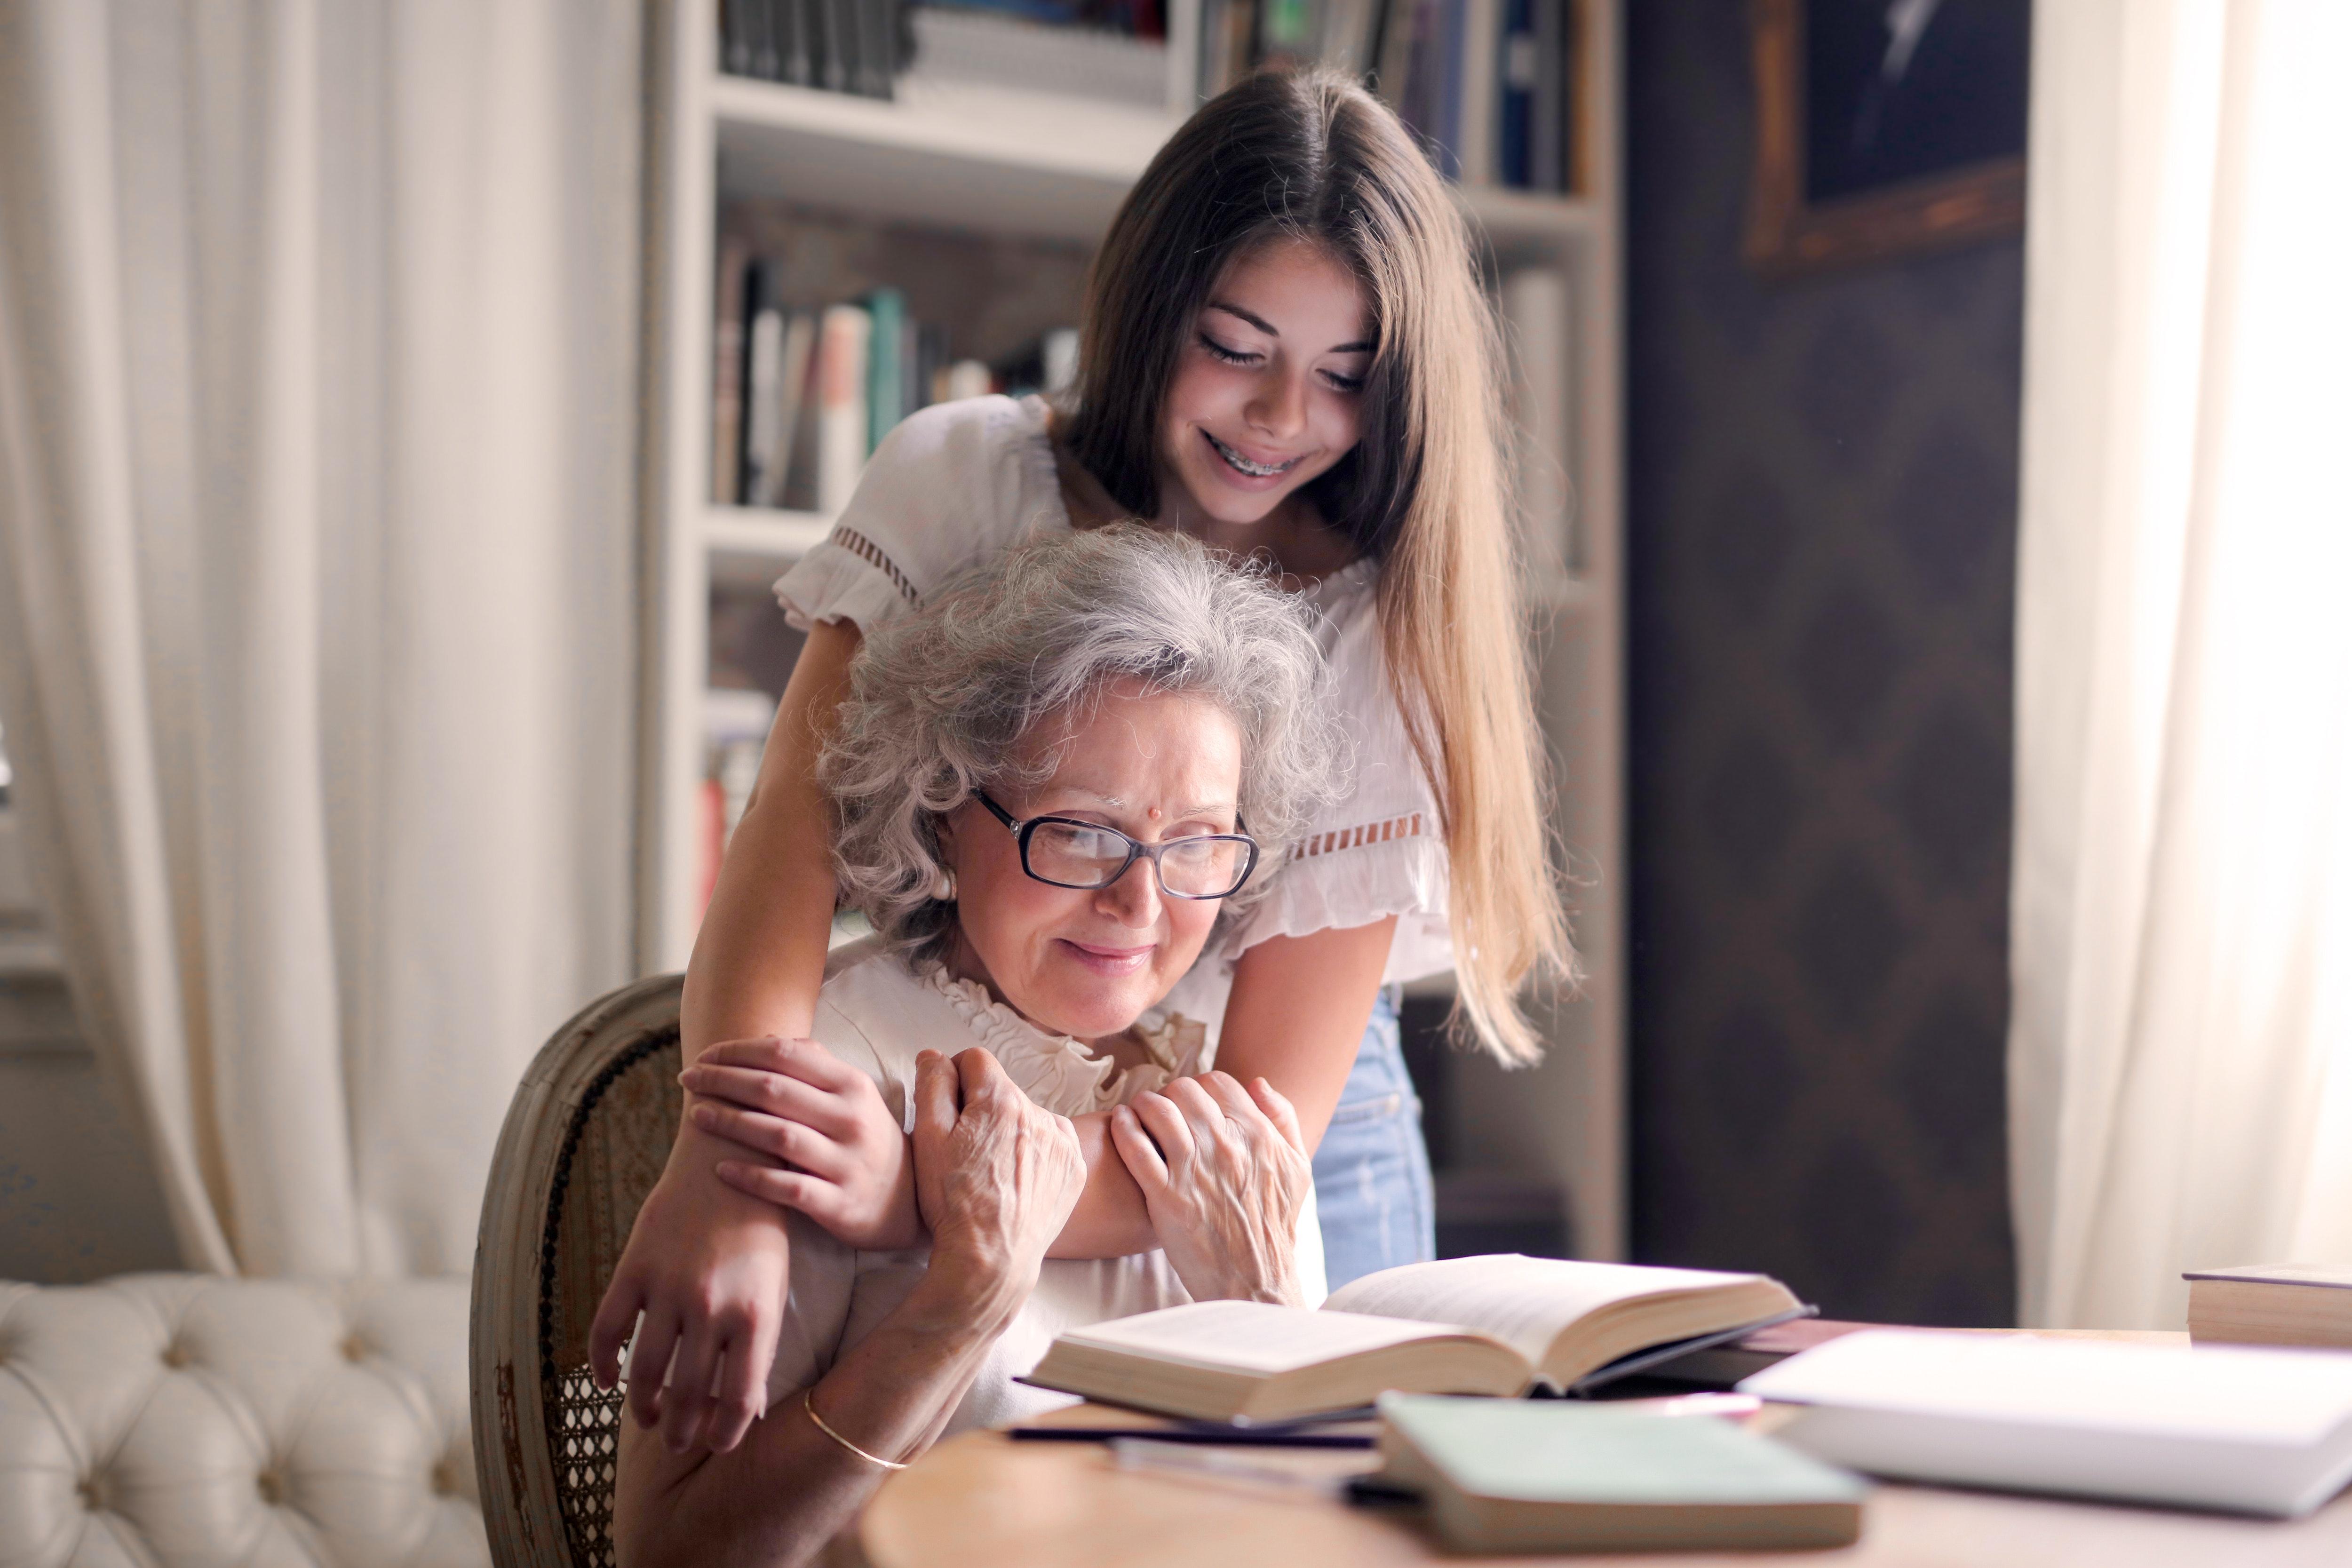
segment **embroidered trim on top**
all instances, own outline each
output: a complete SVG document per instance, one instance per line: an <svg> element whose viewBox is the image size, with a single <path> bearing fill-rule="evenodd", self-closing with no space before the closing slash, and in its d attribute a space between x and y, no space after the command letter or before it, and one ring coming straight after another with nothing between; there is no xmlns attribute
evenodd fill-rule
<svg viewBox="0 0 2352 1568"><path fill-rule="evenodd" d="M1423 813L1413 812L1381 821L1315 835L1294 848L1293 858L1306 858L1378 843L1422 836L1424 830Z"/></svg>
<svg viewBox="0 0 2352 1568"><path fill-rule="evenodd" d="M919 606L920 598L909 579L878 545L855 529L836 525L829 536L829 541L866 561L883 573L910 604Z"/></svg>

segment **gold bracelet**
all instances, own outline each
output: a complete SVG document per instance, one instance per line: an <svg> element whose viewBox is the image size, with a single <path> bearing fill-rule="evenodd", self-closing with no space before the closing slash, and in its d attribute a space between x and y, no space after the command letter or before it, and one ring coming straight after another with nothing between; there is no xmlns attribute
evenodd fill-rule
<svg viewBox="0 0 2352 1568"><path fill-rule="evenodd" d="M815 1412L813 1403L813 1389L803 1392L803 1408L814 1425L825 1436L854 1456L889 1471L899 1471L908 1468L908 1463L887 1459L868 1452L848 1439L830 1426Z"/></svg>

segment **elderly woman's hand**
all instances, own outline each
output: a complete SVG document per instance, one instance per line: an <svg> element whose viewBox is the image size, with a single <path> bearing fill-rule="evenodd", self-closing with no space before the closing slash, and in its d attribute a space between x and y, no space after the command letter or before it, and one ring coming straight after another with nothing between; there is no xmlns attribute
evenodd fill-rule
<svg viewBox="0 0 2352 1568"><path fill-rule="evenodd" d="M1304 1305L1295 1258L1297 1223L1312 1179L1310 1159L1292 1105L1261 1077L1247 1089L1223 1071L1176 1080L1163 1094L1145 1093L1112 1112L1111 1133L1118 1152L1140 1188L1161 1246L1183 1284L1195 1300L1241 1299Z"/></svg>
<svg viewBox="0 0 2352 1568"><path fill-rule="evenodd" d="M918 1055L913 1144L918 1199L932 1239L931 1271L957 1270L979 1310L1017 1306L1034 1287L1047 1248L1060 1232L1084 1187L1087 1173L1078 1135L1070 1120L1038 1108L986 1051L971 1047L951 1059L929 1049Z"/></svg>

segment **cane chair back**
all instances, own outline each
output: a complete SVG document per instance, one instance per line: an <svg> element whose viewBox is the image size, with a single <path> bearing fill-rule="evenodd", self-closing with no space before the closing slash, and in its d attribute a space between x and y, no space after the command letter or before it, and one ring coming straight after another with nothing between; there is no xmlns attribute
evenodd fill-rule
<svg viewBox="0 0 2352 1568"><path fill-rule="evenodd" d="M623 1394L597 1390L589 1368L588 1331L639 1209L665 1164L682 1110L678 1020L681 978L671 974L638 982L603 997L569 1021L539 1053L517 1089L496 1149L478 1239L471 1313L472 1416L480 1493L493 1558L500 1568L611 1568L614 1484Z"/></svg>

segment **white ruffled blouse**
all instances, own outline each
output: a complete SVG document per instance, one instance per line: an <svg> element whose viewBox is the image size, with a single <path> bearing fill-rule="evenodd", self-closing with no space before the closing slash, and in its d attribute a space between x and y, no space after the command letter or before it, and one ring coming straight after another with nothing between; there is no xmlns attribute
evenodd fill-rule
<svg viewBox="0 0 2352 1568"><path fill-rule="evenodd" d="M1011 1079L1041 1107L1069 1117L1102 1110L1208 1067L1207 1033L1198 1022L1163 1009L1147 1014L1135 1028L1151 1059L1124 1069L1075 1040L1041 1030L979 986L932 964L919 973L873 937L837 949L829 959L812 1033L835 1058L871 1075L901 1126L910 1126L916 1056L927 1047L952 1055L976 1045L994 1056ZM1071 1329L1191 1300L1162 1252L1155 1250L1116 1259L1047 1259L1029 1301L991 1351L946 1432L1024 1420L1071 1401L1012 1381L1034 1368L1057 1333ZM791 1292L768 1387L772 1410L825 1373L843 1352L872 1331L917 1283L928 1263L928 1247L868 1253L849 1248L801 1215L792 1214ZM1310 1188L1297 1227L1297 1269L1309 1305L1320 1303L1326 1289L1319 1224Z"/></svg>
<svg viewBox="0 0 2352 1568"><path fill-rule="evenodd" d="M1333 696L1353 753L1346 788L1293 847L1275 884L1179 986L1168 1004L1204 1021L1213 1049L1235 956L1261 941L1399 918L1383 981L1404 982L1451 969L1454 960L1447 916L1448 868L1433 795L1410 743L1388 679L1376 609L1377 563L1362 560L1306 590L1333 674ZM946 581L1028 536L1072 527L1059 486L1044 401L990 396L935 405L908 417L885 438L831 533L775 584L788 618L797 626L846 619L869 631L914 608Z"/></svg>

